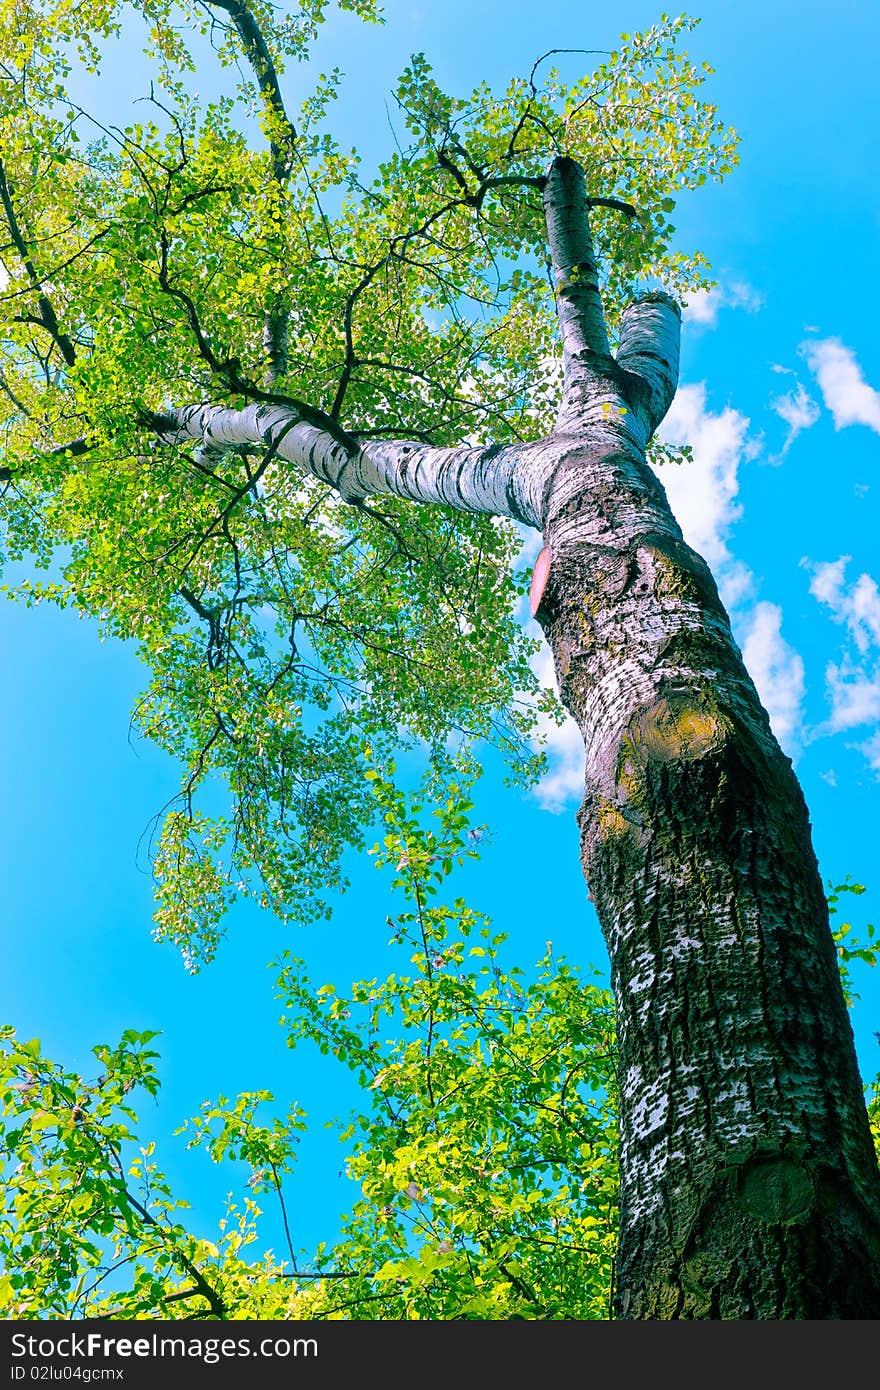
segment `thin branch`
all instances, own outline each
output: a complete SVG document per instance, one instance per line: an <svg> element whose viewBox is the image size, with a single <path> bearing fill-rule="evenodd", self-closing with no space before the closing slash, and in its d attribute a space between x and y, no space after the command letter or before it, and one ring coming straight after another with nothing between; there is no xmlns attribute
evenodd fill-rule
<svg viewBox="0 0 880 1390"><path fill-rule="evenodd" d="M255 75L264 101L278 123L281 139L277 138L272 128L267 131L273 163L273 175L280 184L289 176L297 139L297 133L286 111L274 62L260 27L247 5L240 0L206 0L208 7L224 10L229 15L240 37L246 56Z"/></svg>
<svg viewBox="0 0 880 1390"><path fill-rule="evenodd" d="M270 1162L270 1166L277 1195L279 1200L287 1245L293 1267L293 1273L297 1272L297 1263L292 1240L282 1188L276 1165Z"/></svg>
<svg viewBox="0 0 880 1390"><path fill-rule="evenodd" d="M162 227L160 233L160 254L159 283L164 293L181 304L184 308L189 325L195 337L200 355L217 375L229 382L232 374L238 366L237 359L220 360L214 352L203 329L193 300L185 291L172 284L169 277L168 257L170 245L166 229Z"/></svg>

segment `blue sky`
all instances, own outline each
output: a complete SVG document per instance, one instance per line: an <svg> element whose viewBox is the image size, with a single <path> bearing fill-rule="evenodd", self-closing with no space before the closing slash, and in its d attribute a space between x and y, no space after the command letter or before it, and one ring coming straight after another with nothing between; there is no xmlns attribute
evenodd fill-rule
<svg viewBox="0 0 880 1390"><path fill-rule="evenodd" d="M876 848L880 761L880 512L880 344L873 328L880 205L875 148L880 100L874 69L880 38L880 12L872 4L706 0L687 47L716 68L708 92L742 137L741 164L727 182L686 196L674 216L681 246L706 253L719 284L686 307L680 390L664 431L694 445L694 465L663 474L673 509L719 579L747 663L808 797L821 872L835 882L850 874L869 889L847 915L860 924L880 915L880 860ZM353 1099L341 1070L285 1049L267 963L285 946L308 958L315 982L375 974L385 957L387 899L372 865L352 864L353 886L331 924L284 933L253 910L237 910L216 963L192 979L172 949L151 942L152 891L142 833L176 788L177 770L155 748L129 739L129 714L144 679L132 650L100 641L91 622L44 606L31 610L0 602L5 717L0 724L0 843L4 953L0 1014L66 1064L89 1068L89 1048L128 1027L161 1029L163 1090L145 1125L161 1142L161 1159L193 1203L195 1228L209 1235L228 1189L243 1193L247 1172L223 1176L168 1136L207 1097L266 1086L309 1109L313 1125L290 1198L296 1240L306 1247L331 1234L345 1198L342 1147L320 1127ZM661 7L628 0L612 6L565 0L526 3L450 0L441 8L389 0L384 29L366 29L347 15L330 19L314 59L323 71L336 64L348 75L335 124L342 140L379 159L391 144L386 97L411 51L425 50L441 83L457 91L523 73L549 48L611 48L618 34L655 22ZM489 766L480 788L479 817L493 826L491 844L458 886L510 936L510 960L536 960L549 936L577 962L605 969L604 949L580 873L575 820L581 770L578 743L566 728L551 735L551 774L528 798L504 789L499 768ZM855 982L862 997L852 1017L864 1075L880 1067L880 973L863 970ZM106 110L138 94L139 66L127 48L100 83ZM293 69L285 81L293 105L303 76Z"/></svg>

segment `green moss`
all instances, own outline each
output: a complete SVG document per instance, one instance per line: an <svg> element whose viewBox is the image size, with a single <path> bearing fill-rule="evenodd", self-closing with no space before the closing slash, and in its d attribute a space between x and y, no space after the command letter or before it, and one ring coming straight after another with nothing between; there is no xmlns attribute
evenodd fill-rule
<svg viewBox="0 0 880 1390"><path fill-rule="evenodd" d="M644 768L650 763L697 760L722 745L728 734L730 726L726 718L706 700L689 695L670 695L661 697L652 704L636 712L629 721L622 743L617 781L620 790L630 796L637 794L642 782Z"/></svg>
<svg viewBox="0 0 880 1390"><path fill-rule="evenodd" d="M604 800L600 800L597 811L596 818L599 838L603 841L617 839L631 832L630 824L620 810L610 802Z"/></svg>
<svg viewBox="0 0 880 1390"><path fill-rule="evenodd" d="M740 1173L739 1200L742 1206L751 1216L769 1223L796 1221L805 1216L813 1205L814 1187L808 1171L800 1164L786 1158L767 1159L762 1158L745 1165Z"/></svg>

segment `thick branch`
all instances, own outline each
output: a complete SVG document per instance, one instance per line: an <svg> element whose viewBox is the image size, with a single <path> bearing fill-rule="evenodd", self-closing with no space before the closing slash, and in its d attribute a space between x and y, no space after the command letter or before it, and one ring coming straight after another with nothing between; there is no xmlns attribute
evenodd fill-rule
<svg viewBox="0 0 880 1390"><path fill-rule="evenodd" d="M206 0L211 8L221 9L229 15L240 37L246 57L254 73L270 117L266 133L269 141L275 179L282 184L290 173L297 138L296 131L286 112L275 65L262 31L246 3L241 0Z"/></svg>
<svg viewBox="0 0 880 1390"><path fill-rule="evenodd" d="M606 207L623 213L630 217L635 218L639 217L637 210L633 205L621 199L612 196L590 195L587 200L589 208L598 207Z"/></svg>
<svg viewBox="0 0 880 1390"><path fill-rule="evenodd" d="M617 362L634 380L629 395L634 408L642 413L646 436L650 438L670 407L678 383L681 316L679 305L667 293L654 291L627 307L621 321Z"/></svg>
<svg viewBox="0 0 880 1390"><path fill-rule="evenodd" d="M80 457L90 452L93 446L90 442L81 438L73 440L66 444L57 446L37 455L37 458ZM29 470L17 469L13 470L6 466L0 466L0 482L8 482L14 477L20 477Z"/></svg>
<svg viewBox="0 0 880 1390"><path fill-rule="evenodd" d="M273 385L287 372L289 357L289 314L284 295L275 295L264 312L263 345L268 365L268 381Z"/></svg>
<svg viewBox="0 0 880 1390"><path fill-rule="evenodd" d="M267 112L265 131L269 143L273 177L280 191L284 190L292 169L297 143L296 129L287 115L274 62L260 27L244 0L208 0L209 4L228 13L238 33L247 59L256 78ZM263 340L269 371L269 380L273 383L286 373L288 362L288 306L283 295L272 296L264 312Z"/></svg>
<svg viewBox="0 0 880 1390"><path fill-rule="evenodd" d="M589 205L583 169L574 159L559 156L552 163L548 171L543 197L563 351L563 360L566 397L586 372L592 377L591 367L596 358L609 359L610 353L598 281L598 272L590 232L588 212Z"/></svg>
<svg viewBox="0 0 880 1390"><path fill-rule="evenodd" d="M559 456L553 439L507 446L444 448L407 441L378 441L352 445L306 420L289 406L261 404L238 410L217 406L201 405L169 410L145 420L167 444L197 440L214 449L255 445L271 449L274 455L291 463L337 490L344 500L356 505L371 494L390 494L421 503L441 503L460 510L507 516L540 529L546 488Z"/></svg>

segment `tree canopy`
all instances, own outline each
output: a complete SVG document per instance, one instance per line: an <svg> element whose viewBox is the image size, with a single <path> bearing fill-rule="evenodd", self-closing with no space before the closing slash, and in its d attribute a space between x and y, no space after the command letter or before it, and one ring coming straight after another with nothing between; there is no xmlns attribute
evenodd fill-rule
<svg viewBox="0 0 880 1390"><path fill-rule="evenodd" d="M127 8L9 5L5 17L1 192L8 230L4 260L4 519L7 555L61 568L59 577L20 590L86 608L112 635L135 640L153 678L135 714L137 728L182 761L181 795L165 816L156 844L157 932L180 943L193 966L213 954L226 905L237 892L251 893L284 921L324 910L344 845L360 846L375 811L364 758L387 762L403 743L427 748L437 767L489 738L505 748L515 777L533 773L534 679L514 605L524 584L514 526L438 506L413 508L386 497L350 504L334 489L279 462L276 449L171 448L156 436L155 419L169 405L297 401L333 430L359 440L404 437L446 446L477 438L496 446L541 435L558 401L559 369L539 184L554 153L574 154L587 170L611 322L635 287L660 283L677 292L704 283L702 259L669 249L674 194L729 169L735 141L698 90L705 74L676 48L692 21L667 19L627 40L579 83L565 85L548 55L500 94L445 95L416 55L396 92L404 144L374 173L332 139L331 102L338 75L325 76L291 120L280 97L284 59L303 58L322 7L307 7L277 24L267 6L143 6L157 75L140 124L121 129L92 120L68 94L76 62L98 68L101 36L118 30ZM215 56L231 80L228 93L206 103L193 90L198 66L185 24L199 34L198 63ZM219 779L229 794L222 812L204 790Z"/></svg>
<svg viewBox="0 0 880 1390"><path fill-rule="evenodd" d="M346 848L371 853L404 900L391 936L409 955L408 973L356 983L347 998L310 982L307 963L280 957L277 972L290 1043L313 1042L352 1069L370 1101L344 1136L362 1193L339 1239L300 1269L294 1249L253 1262L259 1203L283 1201L303 1114L263 1116L272 1098L260 1091L207 1103L185 1132L215 1158L249 1164L253 1198L225 1213L216 1242L194 1236L149 1144L138 1152L135 1092L156 1092L154 1038L133 1032L96 1049L97 1074L81 1076L6 1033L11 1178L1 1232L6 1263L0 1293L12 1317L87 1316L602 1318L608 1315L616 1221L612 997L550 952L530 973L505 963L503 943L475 907L440 895L456 865L476 850L468 793L485 743L502 748L514 779L528 783L541 767L532 743L539 712L559 708L538 690L517 608L528 582L516 520L386 493L359 496L327 468L295 468L283 454L284 427L260 441L211 437L207 410L286 411L349 450L413 445L502 449L539 441L558 411L561 379L557 318L541 195L551 159L575 159L585 175L607 324L615 335L626 303L645 289L680 296L708 283L704 260L673 248L675 196L731 170L737 141L699 90L706 74L679 47L694 22L663 17L567 84L548 52L501 92L443 93L423 55L414 55L397 88L398 145L375 171L332 138L332 102L340 74L321 75L297 112L286 104L284 62L305 60L325 7L315 0L284 16L256 0L139 4L155 72L141 124L120 127L85 111L76 96L77 65L100 72L101 41L131 21L130 6L4 3L0 12L0 155L4 550L10 563L37 564L13 589L28 604L44 597L98 616L107 635L135 640L151 681L134 714L137 729L181 761L181 791L156 828L156 929L196 971L216 953L228 905L241 894L287 923L330 913ZM200 72L212 61L227 84L215 99L199 98ZM402 751L417 755L423 785L394 776ZM356 0L344 7L374 23L375 6ZM874 948L840 939L844 961Z"/></svg>

